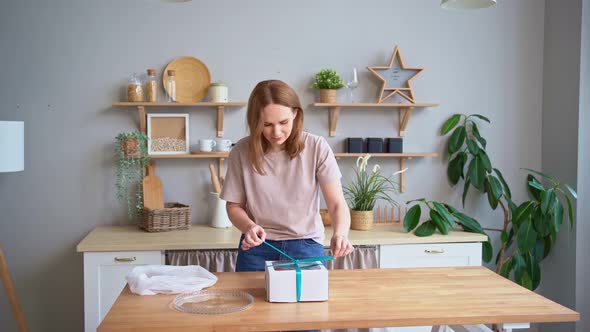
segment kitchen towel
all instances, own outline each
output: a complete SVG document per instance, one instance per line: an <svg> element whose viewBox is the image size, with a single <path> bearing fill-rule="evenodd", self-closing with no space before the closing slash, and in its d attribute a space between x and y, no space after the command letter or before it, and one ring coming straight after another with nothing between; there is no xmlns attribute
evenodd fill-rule
<svg viewBox="0 0 590 332"><path fill-rule="evenodd" d="M179 266L155 265L136 266L126 275L126 279L132 292L139 295L154 295L159 293L170 294L193 292L214 285L217 281L217 277L199 265Z"/></svg>

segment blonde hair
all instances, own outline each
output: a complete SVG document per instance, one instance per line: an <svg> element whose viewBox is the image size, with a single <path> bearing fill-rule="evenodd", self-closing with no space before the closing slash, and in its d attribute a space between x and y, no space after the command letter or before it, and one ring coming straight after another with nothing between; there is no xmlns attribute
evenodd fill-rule
<svg viewBox="0 0 590 332"><path fill-rule="evenodd" d="M270 147L269 142L263 137L263 130L264 126L261 114L263 109L270 104L277 104L291 108L296 113L293 122L293 127L290 135L285 142L285 152L293 159L303 150L304 144L301 139L301 135L303 128L303 111L299 98L294 90L288 85L282 81L278 80L267 80L259 82L253 90L249 98L247 110L247 121L250 133L248 145L249 145L249 159L254 171L262 175L267 175L262 168L262 160L264 155Z"/></svg>

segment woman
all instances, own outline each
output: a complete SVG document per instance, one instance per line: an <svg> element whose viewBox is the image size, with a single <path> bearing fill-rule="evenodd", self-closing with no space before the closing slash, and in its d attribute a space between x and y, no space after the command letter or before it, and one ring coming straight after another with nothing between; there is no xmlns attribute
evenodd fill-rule
<svg viewBox="0 0 590 332"><path fill-rule="evenodd" d="M299 259L324 255L323 244L324 230L319 211L319 190L323 194L332 222L334 230L330 245L334 258L351 254L353 248L348 239L350 217L340 181L341 174L331 149L323 138L303 131L303 111L298 96L290 86L278 79L259 82L250 95L247 112L247 118L250 135L238 142L229 155L226 178L220 197L227 201L227 211L231 221L242 233L236 265L236 271L265 271L265 261L288 259L270 247L262 244L266 241L293 257Z"/></svg>

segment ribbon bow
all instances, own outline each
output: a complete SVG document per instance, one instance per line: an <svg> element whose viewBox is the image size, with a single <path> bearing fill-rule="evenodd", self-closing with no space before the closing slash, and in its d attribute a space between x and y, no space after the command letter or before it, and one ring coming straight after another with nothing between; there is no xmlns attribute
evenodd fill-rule
<svg viewBox="0 0 590 332"><path fill-rule="evenodd" d="M333 260L333 256L323 256L313 257L302 259L295 259L273 245L265 241L263 243L281 254L291 260L291 262L282 263L278 263L272 264L273 267L288 266L293 266L296 272L296 284L297 298L297 302L300 302L301 294L301 267L307 268L322 265L319 263L315 263L318 261L324 261Z"/></svg>

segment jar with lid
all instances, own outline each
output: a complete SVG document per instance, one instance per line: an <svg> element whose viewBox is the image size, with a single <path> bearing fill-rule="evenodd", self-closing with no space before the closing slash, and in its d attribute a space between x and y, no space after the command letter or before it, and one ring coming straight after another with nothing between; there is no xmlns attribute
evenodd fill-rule
<svg viewBox="0 0 590 332"><path fill-rule="evenodd" d="M167 70L168 78L165 84L166 84L165 91L166 89L167 102L175 102L176 100L176 83L175 70Z"/></svg>
<svg viewBox="0 0 590 332"><path fill-rule="evenodd" d="M210 84L209 91L209 98L211 102L228 102L228 88L226 84L222 82L213 82L215 83Z"/></svg>
<svg viewBox="0 0 590 332"><path fill-rule="evenodd" d="M146 101L149 102L156 102L157 100L157 87L156 74L156 70L154 69L149 69L147 70L146 91Z"/></svg>
<svg viewBox="0 0 590 332"><path fill-rule="evenodd" d="M127 97L129 102L142 102L144 99L144 90L140 79L136 73L135 73L133 74L132 74L129 80L127 87Z"/></svg>

